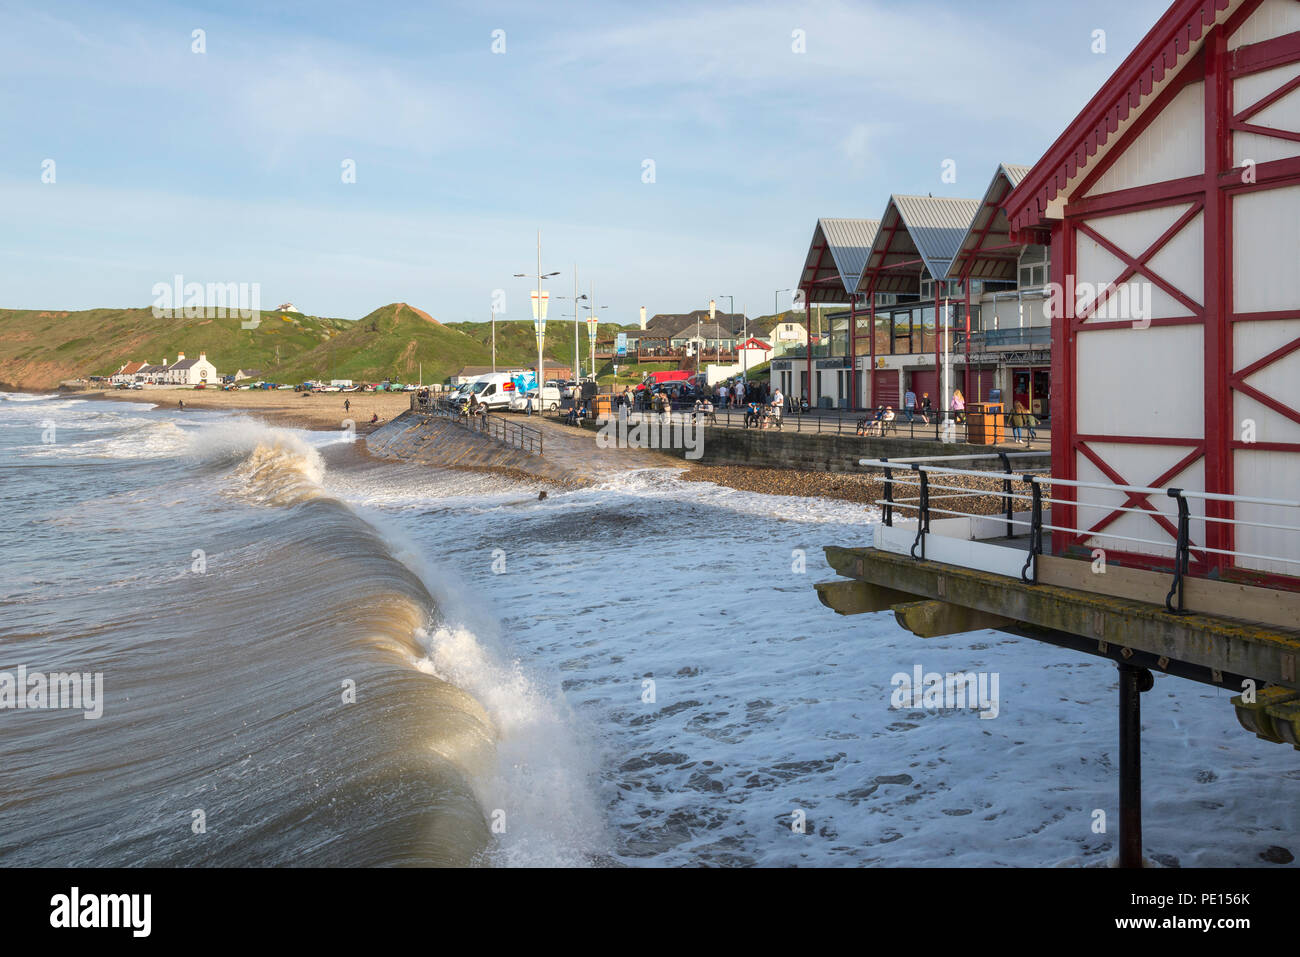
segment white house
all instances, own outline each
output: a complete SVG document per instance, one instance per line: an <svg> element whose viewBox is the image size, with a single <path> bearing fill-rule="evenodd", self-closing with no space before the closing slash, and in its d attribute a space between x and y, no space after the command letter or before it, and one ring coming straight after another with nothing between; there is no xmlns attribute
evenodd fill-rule
<svg viewBox="0 0 1300 957"><path fill-rule="evenodd" d="M218 380L216 369L206 358L206 354L201 352L197 359L186 359L184 353L179 353L176 362L167 367L163 380L169 384L194 386L199 384L214 383Z"/></svg>
<svg viewBox="0 0 1300 957"><path fill-rule="evenodd" d="M752 368L766 362L772 357L773 347L761 339L751 337L738 346L738 356L742 370L747 371Z"/></svg>
<svg viewBox="0 0 1300 957"><path fill-rule="evenodd" d="M787 321L781 321L774 326L768 338L773 351L773 357L778 356L788 350L805 344L807 336L807 327L803 322Z"/></svg>
<svg viewBox="0 0 1300 957"><path fill-rule="evenodd" d="M109 377L110 381L114 384L132 383L136 381L138 375L147 365L143 362L127 362L115 373Z"/></svg>

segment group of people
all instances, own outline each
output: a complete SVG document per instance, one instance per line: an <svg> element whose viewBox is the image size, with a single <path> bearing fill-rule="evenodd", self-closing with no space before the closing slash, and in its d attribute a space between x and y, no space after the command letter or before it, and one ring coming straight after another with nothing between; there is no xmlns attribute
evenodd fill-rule
<svg viewBox="0 0 1300 957"><path fill-rule="evenodd" d="M741 408L753 401L765 406L771 404L771 391L770 384L766 382L747 383L742 377L729 381L724 380L717 385L715 392L718 408Z"/></svg>

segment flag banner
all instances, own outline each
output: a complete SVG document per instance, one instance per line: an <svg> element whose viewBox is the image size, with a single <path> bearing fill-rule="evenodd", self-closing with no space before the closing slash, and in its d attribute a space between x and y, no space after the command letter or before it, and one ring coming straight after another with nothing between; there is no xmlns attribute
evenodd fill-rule
<svg viewBox="0 0 1300 957"><path fill-rule="evenodd" d="M544 326L546 320L549 300L549 292L543 291L539 294L535 289L531 294L532 311L535 322L539 322Z"/></svg>
<svg viewBox="0 0 1300 957"><path fill-rule="evenodd" d="M625 333L619 333L616 338L616 355L619 357L625 357L627 354L627 337Z"/></svg>

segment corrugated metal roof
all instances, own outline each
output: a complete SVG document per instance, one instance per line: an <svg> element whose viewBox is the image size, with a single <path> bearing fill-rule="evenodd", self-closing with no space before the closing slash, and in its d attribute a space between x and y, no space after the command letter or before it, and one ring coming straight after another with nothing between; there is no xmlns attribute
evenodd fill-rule
<svg viewBox="0 0 1300 957"><path fill-rule="evenodd" d="M1003 163L1000 168L1005 173L1013 188L1018 185L1029 173L1033 167L1013 164L1009 164Z"/></svg>
<svg viewBox="0 0 1300 957"><path fill-rule="evenodd" d="M897 209L909 234L932 277L944 277L950 263L955 256L980 205L978 200L925 196L893 196L890 201Z"/></svg>
<svg viewBox="0 0 1300 957"><path fill-rule="evenodd" d="M821 218L819 222L841 277L846 292L853 292L879 230L880 220L837 218Z"/></svg>
<svg viewBox="0 0 1300 957"><path fill-rule="evenodd" d="M1009 194L1030 171L1032 167L1004 163L999 165L959 245L957 255L950 261L947 279L958 279L974 256L975 260L971 273L973 279L1015 279L1017 274L1016 263L1009 261L1005 247L1009 242L1009 225L1001 207ZM987 250L980 256L981 249Z"/></svg>
<svg viewBox="0 0 1300 957"><path fill-rule="evenodd" d="M879 220L853 218L820 218L817 223L799 284L800 288L812 287L812 303L846 303L856 288L879 228ZM822 255L821 243L825 243L825 251L830 253L829 263Z"/></svg>

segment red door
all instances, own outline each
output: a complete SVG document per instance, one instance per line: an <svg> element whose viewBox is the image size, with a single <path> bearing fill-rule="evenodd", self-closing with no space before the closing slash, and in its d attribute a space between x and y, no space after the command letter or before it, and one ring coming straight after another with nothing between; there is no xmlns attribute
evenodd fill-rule
<svg viewBox="0 0 1300 957"><path fill-rule="evenodd" d="M1017 368L1012 370L1012 411L1017 403L1026 410L1032 410L1031 370L1026 368Z"/></svg>
<svg viewBox="0 0 1300 957"><path fill-rule="evenodd" d="M875 382L875 393L872 405L877 408L889 405L896 409L900 407L899 370L887 370L877 369L874 376Z"/></svg>
<svg viewBox="0 0 1300 957"><path fill-rule="evenodd" d="M923 408L924 402L923 396L928 392L931 400L932 406L937 409L941 407L942 401L940 391L939 377L933 369L912 371L909 375L910 379L910 386L917 399L917 409Z"/></svg>

